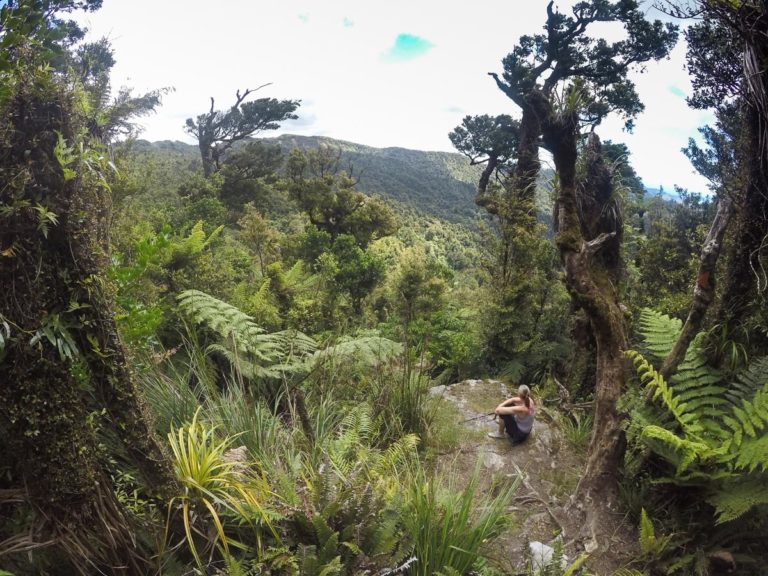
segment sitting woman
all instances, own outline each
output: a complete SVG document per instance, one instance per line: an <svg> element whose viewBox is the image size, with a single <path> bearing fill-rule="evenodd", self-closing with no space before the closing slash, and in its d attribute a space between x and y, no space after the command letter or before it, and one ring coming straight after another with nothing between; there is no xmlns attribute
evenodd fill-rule
<svg viewBox="0 0 768 576"><path fill-rule="evenodd" d="M529 436L533 426L536 410L535 404L530 395L530 390L528 386L522 384L518 389L518 395L503 402L496 407L495 413L499 418L499 427L497 432L489 432L488 436L492 438L510 438L514 444L522 442Z"/></svg>

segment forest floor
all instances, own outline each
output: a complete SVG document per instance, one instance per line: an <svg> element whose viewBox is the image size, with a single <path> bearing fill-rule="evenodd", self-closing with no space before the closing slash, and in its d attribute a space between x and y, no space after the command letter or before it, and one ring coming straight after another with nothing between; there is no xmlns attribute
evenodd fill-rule
<svg viewBox="0 0 768 576"><path fill-rule="evenodd" d="M583 534L583 523L573 511L579 506L571 500L585 465L585 456L573 448L557 426L546 407L539 409L533 432L526 442L513 446L509 440L488 438L487 433L497 429L497 423L488 414L500 401L513 395L502 382L491 380L467 380L461 383L433 388L432 394L455 405L462 430L457 447L438 456L437 469L448 476L457 488L464 485L478 465L484 467L479 490L492 491L505 477L509 480L519 477L520 485L508 509L511 515L511 527L493 543L487 555L504 574L525 575L528 542L539 542L551 546L560 538L566 556L571 563L586 550L590 553L585 565L596 576L610 576L637 556L638 542L636 529L621 514L600 529L598 534Z"/></svg>

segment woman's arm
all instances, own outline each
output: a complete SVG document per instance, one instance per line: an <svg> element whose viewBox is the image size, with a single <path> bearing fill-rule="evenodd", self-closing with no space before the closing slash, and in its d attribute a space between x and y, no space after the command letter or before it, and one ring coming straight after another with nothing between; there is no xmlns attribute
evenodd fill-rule
<svg viewBox="0 0 768 576"><path fill-rule="evenodd" d="M509 414L530 415L530 408L525 406L525 405L521 398L517 397L513 397L497 406L494 413L498 415Z"/></svg>
<svg viewBox="0 0 768 576"><path fill-rule="evenodd" d="M512 406L520 404L522 404L522 399L516 396L508 399L503 402L498 406L499 408L504 407Z"/></svg>

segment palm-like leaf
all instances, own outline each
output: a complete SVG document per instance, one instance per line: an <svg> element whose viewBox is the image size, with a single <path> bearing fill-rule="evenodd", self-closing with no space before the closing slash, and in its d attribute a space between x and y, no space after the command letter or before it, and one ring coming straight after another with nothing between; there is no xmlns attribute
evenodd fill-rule
<svg viewBox="0 0 768 576"><path fill-rule="evenodd" d="M180 294L178 298L180 310L197 323L204 325L213 331L221 340L208 347L208 351L220 354L241 374L247 378L277 377L287 372L303 369L306 358L318 348L313 339L299 331L285 331L268 334L254 322L252 318L235 307L200 291L188 290Z"/></svg>

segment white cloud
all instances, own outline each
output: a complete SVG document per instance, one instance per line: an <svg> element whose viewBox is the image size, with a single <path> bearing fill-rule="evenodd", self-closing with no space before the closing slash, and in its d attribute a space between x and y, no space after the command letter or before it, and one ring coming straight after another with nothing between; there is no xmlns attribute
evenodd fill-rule
<svg viewBox="0 0 768 576"><path fill-rule="evenodd" d="M167 96L158 114L145 120L145 138L190 140L183 130L184 119L206 111L213 95L219 108L229 106L236 90L273 82L261 92L265 96L303 100L299 123L286 123L282 131L326 135L376 146L398 146L421 149L452 150L447 134L467 114L517 114L514 105L498 90L486 72L501 70L501 61L521 34L539 32L544 22L546 1L477 0L471 8L465 3L436 0L391 0L385 3L354 0L264 0L257 2L246 0L162 0L105 0L102 10L84 17L94 36L109 35L116 51L115 84L134 86L138 91L173 85L175 92ZM679 150L707 115L688 110L683 100L669 91L672 86L687 92L690 88L682 66L683 51L678 48L672 61L654 64L636 81L646 108L633 135L622 134L619 122L607 122L601 134L629 144L635 167L648 185L677 183L695 190L703 190L703 181L693 175ZM426 40L433 46L417 59L390 63L381 59L400 34L409 34ZM573 2L559 2L564 10Z"/></svg>

